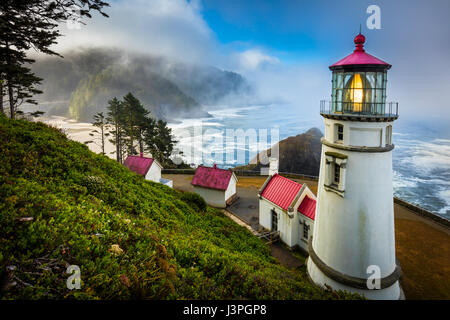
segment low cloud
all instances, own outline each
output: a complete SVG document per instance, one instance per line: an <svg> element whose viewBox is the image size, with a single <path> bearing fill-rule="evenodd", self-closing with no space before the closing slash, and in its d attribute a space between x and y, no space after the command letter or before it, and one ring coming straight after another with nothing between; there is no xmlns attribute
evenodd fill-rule
<svg viewBox="0 0 450 320"><path fill-rule="evenodd" d="M262 52L261 50L257 49L250 49L238 54L239 64L241 68L249 70L253 70L269 65L275 65L280 63L280 61L277 57L271 56Z"/></svg>
<svg viewBox="0 0 450 320"><path fill-rule="evenodd" d="M217 45L214 39L214 34L200 14L201 7L198 1L172 0L128 0L123 1L111 2L111 6L104 11L110 16L105 18L97 14L91 19L82 20L86 23L78 29L66 24L61 24L60 29L64 36L59 39L55 49L62 52L79 47L96 46L118 47L134 51L156 55L160 55L190 62L201 62L212 63L215 59Z"/></svg>
<svg viewBox="0 0 450 320"><path fill-rule="evenodd" d="M350 53L353 48L351 40L355 34L348 29L357 21L344 15L358 12L365 18L365 5L354 6L349 1L336 7L337 15L334 6L324 11L319 4L309 6L310 12L323 14L321 20L310 21L304 12L304 21L314 42L314 56L307 49L309 44L292 59L286 59L283 53L273 54L273 48L263 47L261 43L248 42L222 43L203 17L201 0L110 0L111 7L106 9L110 19L95 13L94 19L87 19L80 29L69 29L65 23L59 26L64 36L59 39L55 49L60 52L91 46L104 47L118 47L126 50L163 56L185 62L210 65L239 72L259 86L264 99L279 99L288 100L311 108L311 104L317 105L319 100L331 94L330 73L327 66ZM448 78L449 60L449 42L443 40L449 37L449 28L443 27L448 19L449 3L436 0L434 5L417 3L413 4L405 0L394 1L380 1L383 19L381 30L364 30L367 37L366 48L368 52L387 60L394 65L389 72L388 99L400 102L402 120L409 117L416 118L434 116L449 119L448 102L445 93L450 91ZM232 10L238 10L238 4L226 1ZM282 21L292 22L302 19L290 16ZM340 19L339 27L334 26L336 20L328 19L331 15ZM245 9L239 9L239 16L249 14ZM274 28L283 28L283 24ZM289 13L298 11L290 9Z"/></svg>

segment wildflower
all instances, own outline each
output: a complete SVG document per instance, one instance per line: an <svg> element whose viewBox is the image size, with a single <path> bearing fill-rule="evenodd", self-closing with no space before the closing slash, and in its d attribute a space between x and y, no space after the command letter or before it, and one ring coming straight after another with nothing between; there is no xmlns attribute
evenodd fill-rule
<svg viewBox="0 0 450 320"><path fill-rule="evenodd" d="M117 255L119 255L123 253L123 248L122 250L118 244L113 244L109 250L111 252Z"/></svg>

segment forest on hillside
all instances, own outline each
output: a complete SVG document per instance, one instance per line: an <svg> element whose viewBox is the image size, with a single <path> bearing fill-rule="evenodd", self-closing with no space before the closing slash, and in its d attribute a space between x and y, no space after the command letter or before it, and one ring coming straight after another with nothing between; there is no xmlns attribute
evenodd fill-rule
<svg viewBox="0 0 450 320"><path fill-rule="evenodd" d="M133 53L121 49L109 48L85 48L62 54L65 58L57 57L38 57L32 68L34 73L44 79L38 88L44 92L36 97L41 109L49 114L67 116L82 121L90 121L95 113L104 112L106 108L106 102L114 97L123 96L129 92L133 93L154 115L163 120L171 120L184 117L204 117L209 116L203 106L213 106L238 96L242 99L252 94L252 87L240 74L203 65L192 65L171 60L167 58Z"/></svg>

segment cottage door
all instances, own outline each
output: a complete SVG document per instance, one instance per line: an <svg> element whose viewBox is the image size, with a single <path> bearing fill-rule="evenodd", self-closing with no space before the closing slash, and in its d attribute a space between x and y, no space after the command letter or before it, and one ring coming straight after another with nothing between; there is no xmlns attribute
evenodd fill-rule
<svg viewBox="0 0 450 320"><path fill-rule="evenodd" d="M271 231L278 231L278 222L277 215L276 211L272 209L271 212L272 223L271 226Z"/></svg>

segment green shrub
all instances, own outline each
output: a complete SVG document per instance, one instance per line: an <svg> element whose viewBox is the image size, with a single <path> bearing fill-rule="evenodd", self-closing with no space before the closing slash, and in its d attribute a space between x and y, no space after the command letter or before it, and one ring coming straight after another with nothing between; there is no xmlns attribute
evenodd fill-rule
<svg viewBox="0 0 450 320"><path fill-rule="evenodd" d="M97 176L84 176L82 180L82 185L86 187L89 193L94 194L100 194L100 193L105 191L105 182L101 177Z"/></svg>
<svg viewBox="0 0 450 320"><path fill-rule="evenodd" d="M138 299L142 298L161 299L327 299L353 296L327 292L310 284L304 271L289 270L277 264L266 245L245 228L236 224L218 210L206 206L204 200L196 194L179 192L162 185L146 181L113 160L93 153L83 144L68 140L60 131L40 123L6 119L0 115L0 225L0 293L0 299ZM71 290L66 288L67 265L78 265L81 270L81 290Z"/></svg>
<svg viewBox="0 0 450 320"><path fill-rule="evenodd" d="M207 205L205 200L199 195L195 193L191 192L184 192L181 197L181 200L187 202L190 206L196 210L203 212L206 211Z"/></svg>

